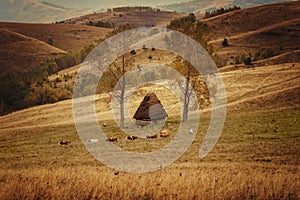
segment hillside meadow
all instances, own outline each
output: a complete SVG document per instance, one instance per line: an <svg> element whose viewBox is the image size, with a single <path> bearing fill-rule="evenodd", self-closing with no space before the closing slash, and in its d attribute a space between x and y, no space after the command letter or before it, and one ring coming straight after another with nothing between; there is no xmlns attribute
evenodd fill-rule
<svg viewBox="0 0 300 200"><path fill-rule="evenodd" d="M55 104L36 107L1 117L0 142L0 189L1 199L299 199L300 173L299 174L300 152L299 124L300 112L299 107L274 108L270 110L259 109L245 112L240 110L228 112L221 137L211 153L202 160L197 156L210 121L210 112L201 112L200 125L195 140L185 153L174 163L158 171L141 174L127 173L109 168L93 158L84 147L79 138L72 118L70 101L66 100ZM100 126L105 122L108 126L102 128L108 136L117 136L119 140L114 144L122 147L128 151L142 152L154 150L148 146L164 146L176 133L179 122L179 116L173 115L167 119L168 129L171 133L171 138L141 139L133 141L124 140L120 135L120 131L115 122L110 119L99 121ZM63 146L58 143L64 139L71 139L71 145ZM17 120L9 122L13 118Z"/></svg>
<svg viewBox="0 0 300 200"><path fill-rule="evenodd" d="M28 108L0 116L0 199L153 199L300 199L300 95L299 56L298 41L292 39L298 36L299 1L239 10L199 21L192 15L174 21L173 28L186 33L199 42L205 44L219 66L226 91L227 107L227 115L221 136L214 148L205 158L200 159L198 153L208 129L211 116L209 105L200 112L199 129L193 133L197 136L191 145L178 160L168 166L157 171L145 173L128 173L110 168L98 161L88 152L79 138L74 122L72 110L72 100L42 102L42 105ZM64 69L56 73L49 73L45 79L49 87L68 90L70 96L73 82L80 66L79 62L67 63L68 59L76 57L75 53L82 50L80 59L93 47L89 44L95 44L106 37L112 30L82 25L90 20L86 16L64 21L76 24L30 24L0 23L3 46L7 47L18 44L22 47L33 48L37 51L44 50L49 58L68 52L64 60L67 66L56 69ZM164 127L171 135L166 138L158 137L154 139L139 138L133 141L125 140L126 134L118 128L117 123L113 119L111 111L111 92L95 95L95 107L99 123L107 137L117 137L118 141L112 144L127 151L142 153L155 151L167 145L174 139L180 123L180 105L173 92L155 84L145 86L134 93L130 100L130 115L134 114L145 94L155 92L169 115ZM149 47L149 49L137 50L133 60L134 66L159 63L176 67L178 61L175 55ZM101 19L114 19L121 24L130 20L142 25L150 14L146 12L139 16L123 13L92 14L87 16L95 17L95 22ZM165 13L161 16L151 14L157 25L164 26L174 17L182 15L175 13ZM115 82L110 79L103 79L102 86L107 87ZM252 62L248 65L243 62L242 56L248 56ZM262 57L263 52L273 50L272 56ZM6 96L13 97L17 95L16 91L12 86L12 91ZM71 140L70 144L64 145L59 144L64 140ZM26 63L22 55L21 62L15 59L16 63ZM151 134L155 133L148 127L144 127ZM226 37L228 45L221 44ZM22 72L22 68L13 70ZM22 93L27 90L20 88ZM15 56L13 51L9 54Z"/></svg>
<svg viewBox="0 0 300 200"><path fill-rule="evenodd" d="M200 114L200 125L195 139L192 144L182 156L174 163L160 170L143 174L126 173L109 168L93 158L87 151L78 136L74 123L72 112L72 100L67 100L52 104L37 106L0 117L0 199L299 199L300 174L299 172L300 154L299 122L300 114L298 85L299 81L299 64L285 64L279 65L250 68L236 68L228 67L223 69L222 76L226 89L227 103L227 115L221 137L211 153L203 159L198 158L198 153L209 125L210 119L209 109L203 110ZM109 94L97 95L95 100L99 125L108 124L103 130L108 137L116 136L119 140L113 144L128 151L141 152L147 152L156 150L169 143L176 133L180 120L177 109L178 103L170 93L156 86L144 86L131 99L131 112L134 112L147 91L156 92L169 115L166 128L170 133L170 137L166 138L147 139L141 138L134 141L124 140L125 134L119 129L110 112ZM64 139L72 140L70 145L63 146L58 143Z"/></svg>

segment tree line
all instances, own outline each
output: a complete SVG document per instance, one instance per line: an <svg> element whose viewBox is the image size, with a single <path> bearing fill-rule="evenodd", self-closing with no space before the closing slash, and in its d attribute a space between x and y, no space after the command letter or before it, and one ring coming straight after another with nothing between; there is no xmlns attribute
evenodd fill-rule
<svg viewBox="0 0 300 200"><path fill-rule="evenodd" d="M66 87L64 88L58 88L52 87L48 80L48 76L56 73L61 70L80 64L88 54L95 46L91 45L86 47L77 53L72 52L68 52L68 53L47 61L46 62L31 70L26 72L9 74L1 77L0 82L0 115L6 114L11 112L29 107L48 103L52 103L70 98L71 98L71 88Z"/></svg>
<svg viewBox="0 0 300 200"><path fill-rule="evenodd" d="M210 18L215 16L220 15L225 13L230 12L237 10L240 10L241 8L234 5L234 6L226 8L220 8L215 10L211 12L207 11L206 12L204 16L204 19Z"/></svg>
<svg viewBox="0 0 300 200"><path fill-rule="evenodd" d="M95 45L91 45L84 47L80 52L70 52L47 61L32 69L26 72L9 74L1 77L0 82L0 116L14 111L19 110L33 106L51 103L71 98L72 94L72 88L68 86L57 88L55 84L51 84L48 78L51 75L57 73L57 72L77 65L83 62L85 58L95 47ZM108 37L129 29L135 28L136 27L130 24L126 24L115 28L107 37ZM111 83L105 87L112 88ZM99 43L103 41L101 40L96 42ZM59 78L56 82L60 82ZM110 78L107 75L106 78Z"/></svg>
<svg viewBox="0 0 300 200"><path fill-rule="evenodd" d="M203 48L208 48L207 42L209 41L208 35L209 31L208 29L208 25L204 22L197 20L194 14L192 13L191 13L187 16L181 17L170 21L170 22L167 26L168 29L170 29L178 31L188 35L189 36L201 44Z"/></svg>

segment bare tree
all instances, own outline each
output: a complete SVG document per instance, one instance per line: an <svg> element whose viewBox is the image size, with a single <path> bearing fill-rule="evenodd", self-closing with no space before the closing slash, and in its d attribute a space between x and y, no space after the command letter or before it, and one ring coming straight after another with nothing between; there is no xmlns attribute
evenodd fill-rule
<svg viewBox="0 0 300 200"><path fill-rule="evenodd" d="M117 59L108 69L109 74L114 81L113 82L117 84L116 87L115 91L113 92L113 96L119 104L120 106L120 128L125 128L124 124L125 120L124 115L124 103L127 98L125 95L126 85L126 79L124 75L126 72L127 68L131 66L133 63L133 55L135 55L135 51L133 51L128 54L122 56L121 59Z"/></svg>
<svg viewBox="0 0 300 200"><path fill-rule="evenodd" d="M175 81L177 85L180 89L183 94L184 98L183 109L182 118L182 122L183 122L187 121L188 117L189 106L193 91L196 95L198 99L199 106L202 107L205 105L209 104L209 94L208 89L206 85L200 76L200 75L193 67L190 63L178 57L174 62L174 66L176 70L180 72L185 78L184 83L180 80L175 80Z"/></svg>

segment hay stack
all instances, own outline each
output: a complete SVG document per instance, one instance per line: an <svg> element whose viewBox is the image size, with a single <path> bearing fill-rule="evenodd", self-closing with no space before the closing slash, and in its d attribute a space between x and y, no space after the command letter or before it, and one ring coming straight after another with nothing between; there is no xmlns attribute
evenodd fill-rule
<svg viewBox="0 0 300 200"><path fill-rule="evenodd" d="M151 93L146 95L138 108L133 118L137 120L137 123L141 122L145 122L165 120L166 117L168 116L160 101L154 93Z"/></svg>

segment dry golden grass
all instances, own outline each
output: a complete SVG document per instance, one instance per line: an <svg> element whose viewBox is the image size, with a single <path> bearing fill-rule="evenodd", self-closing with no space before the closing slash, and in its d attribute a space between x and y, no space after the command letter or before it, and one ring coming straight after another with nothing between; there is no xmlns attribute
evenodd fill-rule
<svg viewBox="0 0 300 200"><path fill-rule="evenodd" d="M221 137L211 153L203 159L199 159L198 154L210 121L210 112L201 112L200 125L196 138L188 149L176 162L161 170L154 172L142 174L132 174L116 171L105 166L93 158L84 147L77 134L72 115L70 100L31 108L0 117L0 199L176 199L299 199L300 173L300 126L299 122L300 112L298 100L299 93L288 90L284 93L279 92L299 82L297 73L299 66L281 65L251 69L237 69L223 74L229 104L226 120ZM164 146L171 138L128 141L123 140L123 135L110 116L107 102L108 94L96 96L96 109L101 120L100 125L105 121L109 125L102 128L108 136L117 136L120 140L115 144L129 151L143 152ZM173 135L179 122L175 114L168 118L169 129ZM159 92L160 98L167 110L173 107L163 102L169 102L167 93ZM72 144L65 146L59 145L60 140L70 139ZM132 98L133 109L140 101L139 97ZM267 94L268 98L261 98L263 94ZM293 100L287 101L290 96ZM272 101L267 100L271 97ZM277 94L286 94L282 96Z"/></svg>
<svg viewBox="0 0 300 200"><path fill-rule="evenodd" d="M95 44L95 40L104 39L111 30L112 29L101 28L95 27L70 24L38 24L22 23L0 22L0 28L1 28L16 32L26 36L31 37L46 43L48 42L49 38L51 38L53 42L53 46L65 51L78 52L84 48L85 46L89 46L91 44Z"/></svg>
<svg viewBox="0 0 300 200"><path fill-rule="evenodd" d="M203 20L211 27L211 39L215 39L233 36L239 34L259 30L263 28L274 26L274 25L290 21L299 18L299 1L293 1L289 2L283 2L275 4L264 5L256 7L248 8L227 13Z"/></svg>
<svg viewBox="0 0 300 200"><path fill-rule="evenodd" d="M61 55L65 54L66 52L60 49L54 47L36 39L27 36L8 30L1 28L0 24L0 43L1 47L0 52L0 64L1 76L18 72L24 72L33 68L37 67L37 65L45 62L45 60L49 60Z"/></svg>
<svg viewBox="0 0 300 200"><path fill-rule="evenodd" d="M299 189L300 179L299 167L300 161L299 148L300 144L299 135L299 119L300 109L287 109L270 114L263 111L256 111L245 113L236 111L228 115L222 135L214 149L205 159L201 160L197 156L210 118L208 114L203 114L201 118L201 125L195 140L183 156L173 164L159 171L143 174L132 174L116 171L105 166L94 159L85 149L78 137L74 125L51 125L40 127L5 129L0 130L0 186L1 199L111 199L183 199L300 199ZM132 150L143 151L148 141L138 140L126 144ZM118 128L109 123L109 127L104 131L108 134L115 132ZM71 145L62 146L57 143L63 139L71 139ZM161 145L162 139L150 140Z"/></svg>
<svg viewBox="0 0 300 200"><path fill-rule="evenodd" d="M209 43L213 45L214 51L219 57L226 61L228 66L231 63L235 64L235 57L244 54L247 56L251 53L253 58L260 47L271 47L278 46L282 47L281 54L283 54L279 61L274 60L268 64L284 63L281 61L290 62L299 62L299 52L297 58L290 57L283 53L299 50L300 43L297 39L299 36L299 17L300 19L299 1L294 1L292 2L285 2L249 8L235 11L204 20L208 25L210 31L209 36L211 41ZM229 46L225 47L222 46L222 42L225 37L228 41Z"/></svg>
<svg viewBox="0 0 300 200"><path fill-rule="evenodd" d="M177 164L157 172L145 174L129 174L121 172L118 174L112 170L102 166L83 166L52 168L36 168L16 170L0 170L1 199L295 199L299 198L299 168L294 166L279 166L272 164L232 163L219 163L181 164Z"/></svg>
<svg viewBox="0 0 300 200"><path fill-rule="evenodd" d="M292 107L295 105L300 105L299 90L300 72L299 74L300 67L300 63L288 63L290 64L273 65L269 66L248 68L228 67L222 68L221 71L223 71L222 76L226 89L227 107L231 109L238 110L242 108L243 110L264 109L282 108L287 107Z"/></svg>
<svg viewBox="0 0 300 200"><path fill-rule="evenodd" d="M67 53L67 51L77 53L85 47L87 47L92 44L96 44L100 39L104 39L111 30L109 29L77 25L65 24L32 24L22 23L0 22L0 62L1 76L18 73L22 73L34 69L48 60L51 60L59 56ZM51 39L53 43L52 45L48 44L49 39Z"/></svg>
<svg viewBox="0 0 300 200"><path fill-rule="evenodd" d="M94 21L92 22L97 23L99 21L104 21L113 23L117 26L123 25L129 23L134 25L138 27L150 27L154 26L159 27L166 27L167 24L173 19L178 18L187 14L182 13L178 13L169 11L135 11L131 11L129 12L110 12L96 13L83 16L66 20L65 19L65 23L78 24L85 24L89 22L90 21Z"/></svg>

